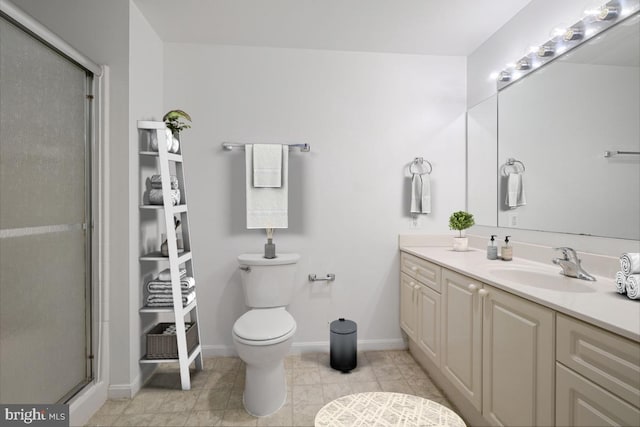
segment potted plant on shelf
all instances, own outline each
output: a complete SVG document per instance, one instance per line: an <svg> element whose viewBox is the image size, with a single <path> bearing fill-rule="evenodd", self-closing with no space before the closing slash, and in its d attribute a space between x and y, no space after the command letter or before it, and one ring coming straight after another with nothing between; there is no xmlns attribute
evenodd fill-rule
<svg viewBox="0 0 640 427"><path fill-rule="evenodd" d="M171 110L165 114L162 120L165 122L166 127L167 151L174 153L178 153L180 145L179 135L180 131L191 127L190 125L180 120L184 119L191 122L191 117L185 111L176 109L177 110ZM153 150L157 151L157 147Z"/></svg>
<svg viewBox="0 0 640 427"><path fill-rule="evenodd" d="M463 235L463 231L475 224L474 220L473 215L467 212L463 211L459 211L452 214L449 219L449 228L453 230L457 230L459 232L459 236L454 237L453 250L456 251L468 251L468 238Z"/></svg>

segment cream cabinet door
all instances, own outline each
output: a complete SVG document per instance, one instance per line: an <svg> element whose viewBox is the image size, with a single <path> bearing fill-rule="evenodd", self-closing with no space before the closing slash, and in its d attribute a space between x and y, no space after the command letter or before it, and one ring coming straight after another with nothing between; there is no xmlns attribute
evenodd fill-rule
<svg viewBox="0 0 640 427"><path fill-rule="evenodd" d="M481 402L482 354L482 309L479 299L478 291L483 287L482 283L470 278L448 270L442 270L442 307L441 368L444 375L475 407L478 411L482 410Z"/></svg>
<svg viewBox="0 0 640 427"><path fill-rule="evenodd" d="M640 410L559 363L556 364L556 426L640 426Z"/></svg>
<svg viewBox="0 0 640 427"><path fill-rule="evenodd" d="M440 294L426 286L420 285L417 293L418 297L417 314L418 314L417 337L416 341L418 345L431 360L438 366L440 366L440 302L441 298Z"/></svg>
<svg viewBox="0 0 640 427"><path fill-rule="evenodd" d="M401 273L400 278L400 326L410 338L415 340L416 336L417 317L416 306L416 287L418 286L414 279L413 279L404 273Z"/></svg>
<svg viewBox="0 0 640 427"><path fill-rule="evenodd" d="M483 302L483 416L494 426L550 426L554 424L554 371L555 363L554 346L554 314L552 310L495 288L486 286L478 292Z"/></svg>

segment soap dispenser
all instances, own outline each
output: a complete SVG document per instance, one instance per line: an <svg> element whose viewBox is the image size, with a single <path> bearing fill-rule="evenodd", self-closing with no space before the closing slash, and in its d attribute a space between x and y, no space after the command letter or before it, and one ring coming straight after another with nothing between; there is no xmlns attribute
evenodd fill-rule
<svg viewBox="0 0 640 427"><path fill-rule="evenodd" d="M495 239L496 235L491 235L491 238L487 246L487 253L486 255L488 260L494 260L498 259L498 249L496 245L495 244Z"/></svg>
<svg viewBox="0 0 640 427"><path fill-rule="evenodd" d="M512 236L506 236L505 239L504 245L501 249L501 257L503 261L511 261L512 259L513 251L512 246L509 245L509 238Z"/></svg>

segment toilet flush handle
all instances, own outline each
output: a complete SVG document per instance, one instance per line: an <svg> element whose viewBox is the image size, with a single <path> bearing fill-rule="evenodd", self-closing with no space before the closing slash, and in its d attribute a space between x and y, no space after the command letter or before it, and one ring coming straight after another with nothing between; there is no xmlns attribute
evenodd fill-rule
<svg viewBox="0 0 640 427"><path fill-rule="evenodd" d="M249 266L244 266L244 265L239 267L241 271L242 270L247 272L251 272L251 267Z"/></svg>

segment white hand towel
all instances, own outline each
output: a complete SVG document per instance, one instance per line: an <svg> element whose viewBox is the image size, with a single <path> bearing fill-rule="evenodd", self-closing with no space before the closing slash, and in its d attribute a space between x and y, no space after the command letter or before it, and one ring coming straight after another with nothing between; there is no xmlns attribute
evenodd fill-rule
<svg viewBox="0 0 640 427"><path fill-rule="evenodd" d="M626 292L626 277L621 271L617 271L615 277L615 281L616 289L619 294L625 294Z"/></svg>
<svg viewBox="0 0 640 427"><path fill-rule="evenodd" d="M412 174L411 202L410 213L431 213L431 199L430 176L429 174Z"/></svg>
<svg viewBox="0 0 640 427"><path fill-rule="evenodd" d="M520 173L509 173L507 180L507 195L505 203L509 208L514 209L520 206L526 205L526 199L524 190L523 179L523 175Z"/></svg>
<svg viewBox="0 0 640 427"><path fill-rule="evenodd" d="M257 188L252 185L253 159L253 146L248 143L245 147L246 179L246 195L247 229L278 228L288 228L288 145L283 145L279 146L282 154L282 180L280 188Z"/></svg>
<svg viewBox="0 0 640 427"><path fill-rule="evenodd" d="M626 279L626 288L627 296L631 299L640 299L640 274L631 274Z"/></svg>
<svg viewBox="0 0 640 427"><path fill-rule="evenodd" d="M282 168L283 150L281 145L275 144L255 144L253 147L253 187L281 188L282 184Z"/></svg>
<svg viewBox="0 0 640 427"><path fill-rule="evenodd" d="M170 273L170 269L168 268L159 273L157 279L159 281L170 281L171 279ZM181 279L185 277L187 273L186 269L180 269L179 272L179 276Z"/></svg>
<svg viewBox="0 0 640 427"><path fill-rule="evenodd" d="M624 253L620 258L620 263L622 272L627 276L640 273L640 253Z"/></svg>

